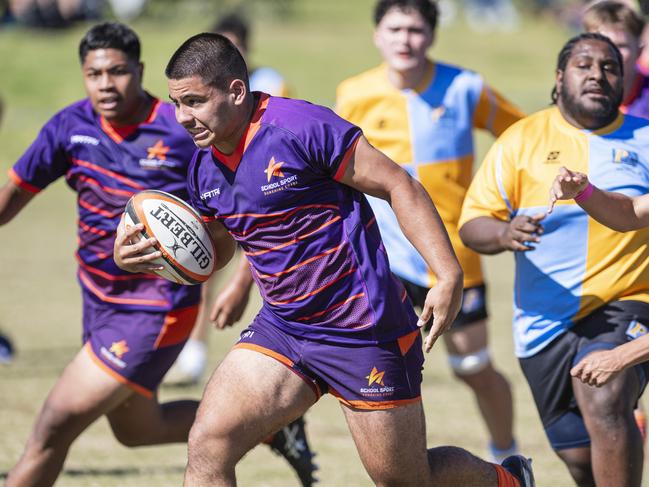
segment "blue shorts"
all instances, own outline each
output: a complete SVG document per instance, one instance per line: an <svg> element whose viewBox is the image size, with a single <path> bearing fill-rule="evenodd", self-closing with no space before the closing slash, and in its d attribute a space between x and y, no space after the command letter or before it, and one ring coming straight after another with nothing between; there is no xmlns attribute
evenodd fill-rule
<svg viewBox="0 0 649 487"><path fill-rule="evenodd" d="M393 408L420 401L423 363L422 339L420 331L416 330L392 342L369 345L334 344L311 340L291 335L269 324L253 322L242 334L234 348L253 350L278 360L302 378L313 390L317 398L328 391L344 404L354 409L373 410Z"/></svg>
<svg viewBox="0 0 649 487"><path fill-rule="evenodd" d="M182 349L194 326L198 312L198 305L164 312L136 311L117 309L84 294L83 299L83 341L95 363L119 381L129 386L137 392L147 397L153 397L154 392Z"/></svg>

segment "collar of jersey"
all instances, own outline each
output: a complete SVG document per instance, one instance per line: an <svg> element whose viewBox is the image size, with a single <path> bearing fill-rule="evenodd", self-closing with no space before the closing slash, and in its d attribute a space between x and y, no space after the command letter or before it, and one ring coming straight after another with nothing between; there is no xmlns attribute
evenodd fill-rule
<svg viewBox="0 0 649 487"><path fill-rule="evenodd" d="M592 134L595 135L605 135L613 133L620 128L624 120L624 116L623 113L619 112L616 118L609 124L601 128L596 130L580 129L570 124L563 116L557 106L555 106L553 115L554 121L558 128L565 132L572 133L570 134L580 133L588 135Z"/></svg>
<svg viewBox="0 0 649 487"><path fill-rule="evenodd" d="M233 153L229 154L224 154L213 146L211 148L211 152L216 159L221 162L233 172L236 171L245 151L260 128L262 118L266 110L270 97L268 94L260 92L252 92L260 97L247 128L246 129Z"/></svg>
<svg viewBox="0 0 649 487"><path fill-rule="evenodd" d="M115 142L119 144L126 138L135 132L141 125L150 124L155 120L161 101L154 97L150 112L146 119L142 122L138 124L128 125L113 125L101 115L100 118L100 124L103 131Z"/></svg>
<svg viewBox="0 0 649 487"><path fill-rule="evenodd" d="M389 75L389 67L386 63L382 63L381 67L386 84L391 89L406 94L412 92L418 93L420 94L426 91L431 85L436 73L436 65L434 61L427 59L428 66L423 78L415 88L410 88L400 89L396 87L390 82Z"/></svg>

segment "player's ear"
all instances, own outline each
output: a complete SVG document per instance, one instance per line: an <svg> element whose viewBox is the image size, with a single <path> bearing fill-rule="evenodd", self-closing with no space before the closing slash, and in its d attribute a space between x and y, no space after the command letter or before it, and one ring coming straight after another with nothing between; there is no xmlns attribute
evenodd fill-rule
<svg viewBox="0 0 649 487"><path fill-rule="evenodd" d="M555 90L557 94L560 94L562 90L562 86L563 82L564 74L563 70L557 69L555 72Z"/></svg>
<svg viewBox="0 0 649 487"><path fill-rule="evenodd" d="M246 98L247 94L248 94L248 90L244 81L240 79L234 79L230 84L230 92L234 98L234 104L242 104Z"/></svg>
<svg viewBox="0 0 649 487"><path fill-rule="evenodd" d="M141 83L143 80L144 64L143 62L139 62L138 65L138 72L140 79Z"/></svg>

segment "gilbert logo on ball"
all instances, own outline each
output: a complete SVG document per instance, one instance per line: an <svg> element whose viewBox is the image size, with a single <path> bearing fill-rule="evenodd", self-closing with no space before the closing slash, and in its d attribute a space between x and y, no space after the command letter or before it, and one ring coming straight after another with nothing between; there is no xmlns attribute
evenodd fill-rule
<svg viewBox="0 0 649 487"><path fill-rule="evenodd" d="M184 201L171 194L156 190L145 190L131 197L125 208L125 223L130 226L141 222L145 228L141 233L144 238L155 237L158 242L154 249L161 251L162 257L153 261L165 268L155 273L171 281L182 284L198 284L207 280L214 269L215 257L215 248L206 226L197 212Z"/></svg>

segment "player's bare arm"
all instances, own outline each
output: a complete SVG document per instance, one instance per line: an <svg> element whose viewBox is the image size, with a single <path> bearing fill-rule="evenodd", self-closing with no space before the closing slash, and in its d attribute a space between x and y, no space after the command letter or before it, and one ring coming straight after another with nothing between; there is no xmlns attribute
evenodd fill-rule
<svg viewBox="0 0 649 487"><path fill-rule="evenodd" d="M236 250L236 244L234 240L222 224L216 221L207 223L207 227L215 246L216 258L214 269L216 271L221 269L227 265L233 257Z"/></svg>
<svg viewBox="0 0 649 487"><path fill-rule="evenodd" d="M590 184L588 177L584 174L562 167L554 180L550 193L550 204L548 212L551 212L556 201L573 199L592 217L604 225L614 230L622 232L635 230L649 226L649 194L633 198L620 193L604 191Z"/></svg>
<svg viewBox="0 0 649 487"><path fill-rule="evenodd" d="M252 276L249 264L246 258L242 254L237 263L237 269L234 275L228 282L225 287L218 292L211 311L210 318L216 328L221 329L231 326L240 320L248 303L250 292L253 282Z"/></svg>
<svg viewBox="0 0 649 487"><path fill-rule="evenodd" d="M571 375L577 378L583 382L593 386L600 387L606 384L624 370L638 364L649 360L649 335L646 335L609 350L597 351L589 354L570 370Z"/></svg>
<svg viewBox="0 0 649 487"><path fill-rule="evenodd" d="M27 204L34 196L35 194L23 189L10 180L0 189L0 225L4 225L13 219Z"/></svg>
<svg viewBox="0 0 649 487"><path fill-rule="evenodd" d="M465 245L475 251L484 254L496 254L507 250L512 251L529 251L534 250L533 244L540 242L543 229L541 222L546 214L542 213L537 215L518 215L509 221L505 221L489 217L478 217L464 224L460 229L459 234Z"/></svg>
<svg viewBox="0 0 649 487"><path fill-rule="evenodd" d="M451 324L458 313L461 302L463 274L452 247L446 230L433 203L421 184L409 176L407 172L382 153L371 146L365 138L361 137L341 182L370 195L384 199L391 205L404 234L419 252L438 278L437 284L429 291L419 322L421 327L433 317L433 324L424 344L427 352L431 349L436 340Z"/></svg>

